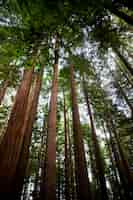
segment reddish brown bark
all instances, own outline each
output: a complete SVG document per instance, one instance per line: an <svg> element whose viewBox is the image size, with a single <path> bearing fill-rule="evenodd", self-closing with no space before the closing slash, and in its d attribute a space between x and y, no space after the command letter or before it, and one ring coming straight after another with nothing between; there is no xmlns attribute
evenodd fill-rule
<svg viewBox="0 0 133 200"><path fill-rule="evenodd" d="M57 59L54 65L54 73L52 87L52 91L50 103L50 107L48 119L48 133L47 142L46 161L46 165L45 176L43 179L42 185L41 188L41 199L50 200L55 200L56 198L56 119L57 101L58 82L58 68Z"/></svg>
<svg viewBox="0 0 133 200"><path fill-rule="evenodd" d="M88 108L88 112L90 120L92 136L92 140L94 149L94 151L96 162L97 173L100 185L101 195L101 199L106 200L108 199L107 191L106 182L104 171L103 161L101 156L100 149L98 142L98 141L95 128L94 125L92 113L90 104L87 91L86 88L86 84L84 78L83 80L83 89L86 102L87 108Z"/></svg>
<svg viewBox="0 0 133 200"><path fill-rule="evenodd" d="M37 108L39 96L41 88L42 79L43 73L43 67L39 73L35 73L34 78L34 82L33 87L29 96L27 109L26 112L23 128L23 130L22 131L24 136L23 141L22 148L19 160L16 171L15 176L14 188L17 190L13 193L16 193L17 198L19 199L23 185L26 169L28 161L29 155L29 147L31 142L32 130L33 124L35 120Z"/></svg>
<svg viewBox="0 0 133 200"><path fill-rule="evenodd" d="M3 81L3 82L0 89L0 106L4 98L8 85L8 80L7 80Z"/></svg>
<svg viewBox="0 0 133 200"><path fill-rule="evenodd" d="M6 131L1 144L0 147L0 160L1 158L0 167L0 193L8 194L12 191L13 181L16 169L20 154L23 140L23 136L22 129L25 117L25 115L27 107L28 98L32 80L33 70L33 66L30 70L25 70L22 82L18 90L15 98L15 102L13 106L12 110Z"/></svg>
<svg viewBox="0 0 133 200"><path fill-rule="evenodd" d="M70 68L70 77L71 89L72 107L73 125L74 143L75 162L75 171L76 179L77 191L78 199L81 200L86 200L91 199L90 186L87 169L86 163L84 146L83 141L83 137L80 124L79 109L78 111L77 98L76 89L74 77L74 72L73 65L71 65Z"/></svg>

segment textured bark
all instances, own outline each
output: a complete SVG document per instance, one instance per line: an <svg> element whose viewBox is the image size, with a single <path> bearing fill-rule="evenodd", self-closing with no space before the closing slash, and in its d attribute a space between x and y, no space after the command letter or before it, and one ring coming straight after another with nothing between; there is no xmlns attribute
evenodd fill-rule
<svg viewBox="0 0 133 200"><path fill-rule="evenodd" d="M0 165L0 193L7 195L12 191L14 177L19 159L20 154L23 140L23 134L22 129L25 117L27 106L29 93L31 85L32 80L33 70L33 66L30 70L25 70L22 82L18 90L15 98L15 102L13 106L12 110L6 131L1 144L0 147L0 156L1 160Z"/></svg>
<svg viewBox="0 0 133 200"><path fill-rule="evenodd" d="M3 82L0 89L0 106L4 98L8 85L8 80L7 80L3 81Z"/></svg>
<svg viewBox="0 0 133 200"><path fill-rule="evenodd" d="M54 73L52 87L52 91L50 103L50 107L48 119L48 136L47 141L46 160L46 167L45 176L43 179L42 185L41 188L41 199L50 200L55 200L56 198L56 117L57 103L57 99L58 81L58 67L57 60L59 59L56 59L54 66Z"/></svg>
<svg viewBox="0 0 133 200"><path fill-rule="evenodd" d="M42 79L43 73L43 69L42 67L40 73L35 73L34 78L34 82L33 87L29 96L27 110L26 109L26 114L22 131L24 136L23 141L22 148L19 160L16 171L15 175L14 186L16 189L16 199L19 199L22 189L24 181L25 174L28 161L29 155L29 149L31 141L32 131L33 124L35 120L37 108L39 96L41 88Z"/></svg>
<svg viewBox="0 0 133 200"><path fill-rule="evenodd" d="M83 137L80 124L79 109L78 111L77 99L75 83L74 76L74 72L73 65L71 65L70 68L70 77L71 89L72 107L73 125L74 143L75 162L75 173L76 179L77 191L78 199L81 200L86 200L91 199L90 185L88 176L87 167L86 163L84 146L83 141Z"/></svg>
<svg viewBox="0 0 133 200"><path fill-rule="evenodd" d="M100 185L101 195L101 199L103 200L107 200L108 198L107 192L106 181L104 171L103 161L101 157L99 143L98 145L98 140L96 135L96 131L94 125L92 113L89 100L88 95L86 88L86 84L84 78L83 80L83 89L86 102L88 110L88 115L89 113L91 127L92 135L92 140L94 148L94 151L96 162L97 173Z"/></svg>

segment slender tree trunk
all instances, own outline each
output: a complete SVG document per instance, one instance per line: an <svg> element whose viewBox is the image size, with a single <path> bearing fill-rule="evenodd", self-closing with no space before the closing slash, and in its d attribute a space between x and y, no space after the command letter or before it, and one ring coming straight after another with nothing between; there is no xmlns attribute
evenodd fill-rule
<svg viewBox="0 0 133 200"><path fill-rule="evenodd" d="M123 97L131 112L131 116L133 117L133 106L131 102L130 104L130 101L127 96L125 92L124 91L124 90L121 86L118 80L116 79L115 78L115 83L120 92ZM113 72L110 70L110 73L114 76L115 76Z"/></svg>
<svg viewBox="0 0 133 200"><path fill-rule="evenodd" d="M8 80L7 80L3 81L3 82L0 89L0 106L4 98L8 85Z"/></svg>
<svg viewBox="0 0 133 200"><path fill-rule="evenodd" d="M73 124L74 142L75 163L75 171L76 179L77 191L78 199L81 200L86 200L91 199L90 185L88 176L87 167L86 163L84 146L83 141L83 136L81 131L80 122L79 112L77 103L77 99L75 83L74 78L74 72L73 65L71 65L70 68L70 76L71 90L72 106Z"/></svg>
<svg viewBox="0 0 133 200"><path fill-rule="evenodd" d="M118 148L116 145L116 144L118 145L115 141L115 144L113 140L112 129L112 125L110 125L110 120L107 120L107 125L109 132L110 136L111 146L115 161L117 168L118 169L120 178L123 188L122 188L124 192L125 198L131 200L132 198L132 192L131 188L128 183L127 180L127 176L125 172L124 165L123 167L123 162L121 162Z"/></svg>
<svg viewBox="0 0 133 200"><path fill-rule="evenodd" d="M71 199L74 200L76 199L76 195L75 184L74 169L74 166L72 156L73 153L72 148L73 150L72 144L70 131L69 118L68 120L68 144L69 148L68 146L69 154L69 159L70 173L70 185Z"/></svg>
<svg viewBox="0 0 133 200"><path fill-rule="evenodd" d="M131 78L129 76L126 69L124 71L123 66L120 65L122 64L117 62L118 69L121 73L122 71L122 75L127 79L128 85L129 83L132 87L133 89L133 82ZM130 72L129 71L129 73L130 73Z"/></svg>
<svg viewBox="0 0 133 200"><path fill-rule="evenodd" d="M90 119L92 134L92 139L94 147L94 151L96 162L97 171L100 185L101 193L101 199L103 200L107 200L108 198L107 192L106 181L105 177L104 172L103 160L102 160L100 152L100 148L98 142L96 134L96 131L94 125L92 113L89 100L87 91L86 88L85 81L83 78L83 89L86 102L88 110L88 112Z"/></svg>
<svg viewBox="0 0 133 200"><path fill-rule="evenodd" d="M43 73L43 68L41 68L40 72L35 74L34 77L34 82L33 87L29 96L28 104L25 118L24 123L23 129L22 131L24 136L23 141L22 148L19 160L16 171L15 176L16 178L14 182L16 189L17 187L16 195L15 199L19 199L22 189L24 181L25 174L26 168L28 162L29 156L29 147L31 142L32 130L33 124L35 120L37 108L39 96L41 88L42 79Z"/></svg>
<svg viewBox="0 0 133 200"><path fill-rule="evenodd" d="M65 141L65 199L67 200L71 200L70 187L70 175L69 171L70 173L69 158L68 143L68 133L67 124L66 109L66 104L64 91L63 90L64 104L64 125Z"/></svg>
<svg viewBox="0 0 133 200"><path fill-rule="evenodd" d="M60 162L60 158L57 159L58 167L58 187L57 185L58 189L58 195L57 193L58 198L56 199L61 200L61 175Z"/></svg>
<svg viewBox="0 0 133 200"><path fill-rule="evenodd" d="M107 135L104 125L103 123L103 128L105 136L106 143L108 148L109 156L111 163L112 167L111 168L112 171L110 172L112 173L113 170L113 176L112 191L114 196L113 198L117 200L118 199L118 195L119 196L121 200L126 200L122 193L120 188L121 186L121 182L119 180L117 168L115 164L115 161L112 153L112 149L109 141Z"/></svg>
<svg viewBox="0 0 133 200"><path fill-rule="evenodd" d="M126 103L128 106L131 112L132 118L133 116L133 106L130 102L125 92L124 91L124 90L121 86L119 82L117 81L116 83L121 93L124 98Z"/></svg>
<svg viewBox="0 0 133 200"><path fill-rule="evenodd" d="M44 146L44 134L45 130L44 132L45 126L45 120L44 122L43 129L41 137L41 142L40 147L38 151L37 163L36 172L35 180L33 194L33 199L35 200L39 200L40 199L39 194L39 188L38 190L39 186L40 176L40 172L39 172L41 168L42 157L42 153Z"/></svg>
<svg viewBox="0 0 133 200"><path fill-rule="evenodd" d="M120 155L121 162L123 169L125 172L126 177L128 181L129 187L131 191L132 196L133 194L132 190L133 186L133 176L130 169L128 162L128 160L126 158L122 148L119 140L118 137L115 126L113 122L111 115L110 118L110 122L112 129L112 130L114 134L115 139L117 143L118 150Z"/></svg>
<svg viewBox="0 0 133 200"><path fill-rule="evenodd" d="M30 70L25 70L22 82L17 92L14 105L12 109L12 110L6 131L1 144L0 147L0 160L1 158L0 167L0 194L9 195L10 192L12 192L13 182L16 170L17 165L18 163L22 145L23 139L23 134L22 129L25 117L30 89L32 80L33 72L33 66Z"/></svg>
<svg viewBox="0 0 133 200"><path fill-rule="evenodd" d="M121 53L119 49L115 47L113 47L114 51L120 59L124 64L130 73L132 76L133 74L133 68L132 67Z"/></svg>
<svg viewBox="0 0 133 200"><path fill-rule="evenodd" d="M45 177L43 177L43 179L41 187L41 194L40 192L41 198L43 200L55 200L56 198L56 119L57 101L58 82L58 50L55 50L55 56L54 73L52 87L52 91L50 103L50 107L48 119L48 136L47 141L46 160L46 164Z"/></svg>

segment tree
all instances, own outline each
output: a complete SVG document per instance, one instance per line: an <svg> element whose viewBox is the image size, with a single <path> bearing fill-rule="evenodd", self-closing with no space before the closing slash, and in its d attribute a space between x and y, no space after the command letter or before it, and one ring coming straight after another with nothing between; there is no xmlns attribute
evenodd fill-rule
<svg viewBox="0 0 133 200"><path fill-rule="evenodd" d="M23 130L23 124L25 117L27 106L28 98L30 90L32 79L34 67L32 66L30 70L25 70L23 77L23 79L19 88L16 96L14 105L12 109L12 110L6 131L4 137L0 146L0 156L2 160L0 167L1 169L0 180L1 178L0 186L1 184L1 189L0 193L3 194L8 195L12 192L13 188L13 182L16 169L22 147L23 137L22 128Z"/></svg>
<svg viewBox="0 0 133 200"><path fill-rule="evenodd" d="M108 199L106 183L105 175L104 174L104 170L103 161L102 159L98 142L95 129L93 120L91 108L88 95L86 87L85 78L84 76L83 78L83 89L86 102L87 108L88 108L88 112L90 119L92 135L92 139L94 147L95 156L96 162L97 171L97 175L99 179L101 194L101 200L102 198L104 199Z"/></svg>
<svg viewBox="0 0 133 200"><path fill-rule="evenodd" d="M79 115L78 107L76 97L76 91L74 78L74 74L73 65L70 65L70 72L71 90L72 106L73 124L74 143L75 162L75 172L76 178L77 194L79 199L91 199L90 185L88 176L86 163L84 147L83 142L83 136L81 131Z"/></svg>
<svg viewBox="0 0 133 200"><path fill-rule="evenodd" d="M48 120L48 133L47 144L46 157L46 161L45 176L43 179L42 185L41 188L41 199L45 198L44 197L44 195L47 200L49 199L53 200L56 199L56 109L57 99L58 81L58 66L59 52L58 36L56 35L57 39L56 37L54 56L55 54L54 67L53 65L54 72L52 86L52 90L50 104Z"/></svg>

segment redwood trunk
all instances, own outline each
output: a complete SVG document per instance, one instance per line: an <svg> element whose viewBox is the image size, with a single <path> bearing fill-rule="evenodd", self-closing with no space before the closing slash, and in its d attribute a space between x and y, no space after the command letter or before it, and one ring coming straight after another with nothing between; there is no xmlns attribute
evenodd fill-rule
<svg viewBox="0 0 133 200"><path fill-rule="evenodd" d="M28 161L29 155L29 147L31 142L32 130L33 124L35 120L37 108L39 96L41 88L42 79L43 73L43 67L40 72L41 73L36 73L34 79L34 83L33 87L29 96L27 109L25 118L24 123L23 129L22 131L24 136L23 141L22 148L19 160L17 167L15 176L16 178L14 183L17 190L16 191L17 198L19 199L22 189L24 181L25 174Z"/></svg>
<svg viewBox="0 0 133 200"><path fill-rule="evenodd" d="M54 65L54 74L52 86L52 91L50 103L50 107L48 119L48 134L47 141L46 160L46 165L45 176L43 179L42 185L41 188L41 199L44 200L55 200L56 198L56 119L57 101L58 82L58 67L57 60L59 59L56 59L56 61Z"/></svg>
<svg viewBox="0 0 133 200"><path fill-rule="evenodd" d="M108 198L107 192L106 181L104 173L104 170L103 161L101 157L99 143L98 145L98 140L96 135L96 131L94 125L92 113L89 100L87 91L86 89L85 80L83 80L83 89L86 102L88 110L88 115L89 113L91 127L92 135L92 140L94 148L94 151L96 162L97 173L100 185L101 195L101 199L103 200L107 200Z"/></svg>
<svg viewBox="0 0 133 200"><path fill-rule="evenodd" d="M0 106L4 98L8 85L8 80L7 80L3 81L3 82L0 89Z"/></svg>
<svg viewBox="0 0 133 200"><path fill-rule="evenodd" d="M31 85L32 80L33 70L33 66L30 70L25 70L22 82L17 92L14 105L12 109L12 110L6 131L5 135L0 146L0 157L1 161L0 164L0 191L1 195L2 193L6 195L10 193L12 190L13 182L16 170L17 165L18 163L22 145L23 139L23 134L22 129L25 117L27 106L29 93Z"/></svg>
<svg viewBox="0 0 133 200"><path fill-rule="evenodd" d="M86 200L91 199L90 186L87 169L86 161L85 157L85 153L83 141L83 137L80 124L79 109L78 111L77 99L75 83L74 78L74 74L73 65L71 65L70 68L70 77L71 89L72 107L73 125L74 143L75 162L75 170L76 182L78 199L81 200Z"/></svg>

